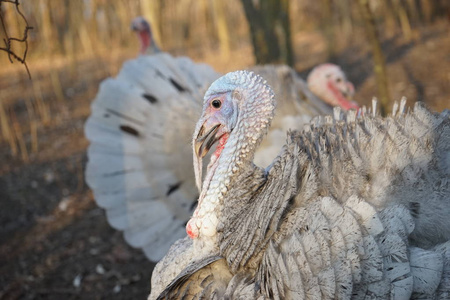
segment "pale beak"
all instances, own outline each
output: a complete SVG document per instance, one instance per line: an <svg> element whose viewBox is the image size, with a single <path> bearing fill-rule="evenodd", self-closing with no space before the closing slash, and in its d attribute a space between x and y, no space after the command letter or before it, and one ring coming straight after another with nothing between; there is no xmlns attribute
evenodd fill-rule
<svg viewBox="0 0 450 300"><path fill-rule="evenodd" d="M219 130L220 124L217 124L213 126L205 133L205 128L204 124L201 128L197 137L194 141L194 151L198 158L203 158L208 153L213 144L220 138L216 136L216 134Z"/></svg>
<svg viewBox="0 0 450 300"><path fill-rule="evenodd" d="M354 87L352 83L351 82L347 82L346 85L346 89L341 91L343 95L347 100L351 101L353 97L354 93Z"/></svg>
<svg viewBox="0 0 450 300"><path fill-rule="evenodd" d="M218 139L216 135L220 127L220 124L216 124L207 130L204 123L198 132L196 139L195 137L193 143L194 153L193 157L194 165L194 171L196 180L196 184L199 191L201 194L202 186L202 170L203 166L202 162L202 158L205 157L208 152L213 145Z"/></svg>

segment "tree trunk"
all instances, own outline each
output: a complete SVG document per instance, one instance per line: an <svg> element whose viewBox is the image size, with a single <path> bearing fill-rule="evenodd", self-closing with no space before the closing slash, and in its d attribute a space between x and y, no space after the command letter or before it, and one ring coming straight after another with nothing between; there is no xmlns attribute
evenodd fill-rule
<svg viewBox="0 0 450 300"><path fill-rule="evenodd" d="M385 60L382 50L379 38L379 33L377 29L373 13L372 12L368 0L358 0L359 5L361 10L364 21L366 33L368 37L370 43L372 47L374 63L374 71L376 78L378 90L379 101L379 105L380 111L382 115L386 115L390 110L389 100L390 98L389 94L388 83Z"/></svg>
<svg viewBox="0 0 450 300"><path fill-rule="evenodd" d="M337 4L339 9L340 21L343 35L348 41L348 37L351 37L353 30L353 19L351 5L351 0L342 0L335 3Z"/></svg>
<svg viewBox="0 0 450 300"><path fill-rule="evenodd" d="M386 38L390 38L394 36L398 33L399 22L397 14L397 8L396 0L387 0L383 5L381 13L384 15L383 22L384 20L384 30L386 33Z"/></svg>
<svg viewBox="0 0 450 300"><path fill-rule="evenodd" d="M282 31L280 34L282 36L281 40L283 43L282 51L281 52L283 61L290 66L294 66L294 57L292 43L291 34L289 9L290 7L290 0L281 0L280 3L279 20L280 18Z"/></svg>
<svg viewBox="0 0 450 300"><path fill-rule="evenodd" d="M89 30L88 33L92 44L92 42L97 45L101 45L98 34L98 26L97 19L98 7L97 0L92 0L88 2L90 6L89 8L90 12L91 12L90 17L87 22ZM93 53L97 53L98 51L98 46L92 49Z"/></svg>
<svg viewBox="0 0 450 300"><path fill-rule="evenodd" d="M406 0L406 9L411 23L416 26L420 21L421 17L421 13L420 4L417 0Z"/></svg>
<svg viewBox="0 0 450 300"><path fill-rule="evenodd" d="M244 8L245 14L249 24L254 53L257 64L278 63L283 63L293 65L293 58L290 32L289 15L288 9L289 7L289 0L284 0L280 1L276 0L261 0L257 1L247 0L241 0Z"/></svg>
<svg viewBox="0 0 450 300"><path fill-rule="evenodd" d="M214 14L216 20L216 24L217 32L220 44L221 53L225 58L229 58L231 49L230 42L230 36L228 28L227 20L224 5L226 4L221 0L213 0L212 2Z"/></svg>
<svg viewBox="0 0 450 300"><path fill-rule="evenodd" d="M434 8L433 1L429 0L421 0L421 5L423 12L424 21L427 25L428 24L432 21L432 18L434 14Z"/></svg>
<svg viewBox="0 0 450 300"><path fill-rule="evenodd" d="M40 7L41 8L40 13L41 18L40 21L42 36L43 43L46 48L44 51L49 54L53 54L55 50L55 44L59 44L60 40L56 40L56 36L51 18L51 13L50 15L51 10L48 5L48 1L44 0L41 0Z"/></svg>
<svg viewBox="0 0 450 300"><path fill-rule="evenodd" d="M322 11L323 15L322 20L322 29L325 35L325 36L327 43L327 54L328 60L334 61L332 60L334 60L336 56L334 36L333 25L333 16L332 1L330 0L322 0L322 7L323 7Z"/></svg>

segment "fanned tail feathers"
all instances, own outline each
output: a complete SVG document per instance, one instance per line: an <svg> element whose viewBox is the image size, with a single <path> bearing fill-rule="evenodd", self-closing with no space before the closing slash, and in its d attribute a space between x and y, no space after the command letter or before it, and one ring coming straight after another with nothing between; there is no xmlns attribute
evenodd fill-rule
<svg viewBox="0 0 450 300"><path fill-rule="evenodd" d="M190 138L202 104L202 92L219 75L208 66L194 63L187 58L174 58L164 52L153 56L142 56L125 64L116 79L107 79L101 84L99 92L92 105L92 114L85 125L85 133L91 143L88 150L89 159L86 172L86 180L93 191L98 205L106 209L108 220L113 227L124 231L126 240L133 246L143 248L147 256L154 261L161 259L172 243L185 235L184 225L193 211L197 196L192 174L184 171L192 169Z"/></svg>

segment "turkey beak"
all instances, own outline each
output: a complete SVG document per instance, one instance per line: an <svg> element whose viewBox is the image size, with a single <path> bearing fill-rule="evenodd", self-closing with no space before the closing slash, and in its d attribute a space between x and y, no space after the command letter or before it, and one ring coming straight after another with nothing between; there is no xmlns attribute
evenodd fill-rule
<svg viewBox="0 0 450 300"><path fill-rule="evenodd" d="M345 99L350 100L350 95L348 91L349 90L341 90L341 92L344 98L347 98Z"/></svg>
<svg viewBox="0 0 450 300"><path fill-rule="evenodd" d="M208 153L210 149L217 140L216 134L219 130L220 124L217 124L212 127L205 133L205 126L203 125L200 130L194 144L195 153L197 157L202 158Z"/></svg>
<svg viewBox="0 0 450 300"><path fill-rule="evenodd" d="M354 94L355 88L354 90L354 86L351 82L347 82L347 87L345 95L348 100L352 100Z"/></svg>

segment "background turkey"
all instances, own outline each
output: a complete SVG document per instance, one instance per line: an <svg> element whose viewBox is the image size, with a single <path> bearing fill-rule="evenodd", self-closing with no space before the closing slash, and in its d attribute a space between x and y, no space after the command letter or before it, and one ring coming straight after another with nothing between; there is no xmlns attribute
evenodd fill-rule
<svg viewBox="0 0 450 300"><path fill-rule="evenodd" d="M193 174L190 138L202 104L202 96L209 84L220 75L205 64L196 64L186 57L175 58L166 53L159 53L151 37L150 26L141 16L132 21L132 28L136 29L142 45L149 45L148 49L140 52L146 54L125 63L117 78L105 80L101 85L97 96L92 105L92 114L86 123L85 132L90 142L86 175L86 180L93 191L98 205L106 209L108 220L113 227L124 231L125 238L131 246L142 248L149 259L157 261L166 253L172 243L185 235L184 226L195 207L198 196ZM314 116L331 112L331 106L322 101L310 92L305 82L288 66L257 66L250 69L266 77L278 96L278 111L268 137L256 154L255 162L261 166L268 166L279 151L279 143L285 139L285 132L289 129L299 129ZM322 72L312 76L316 91L321 91L327 101L343 101L344 97L351 98L354 90L339 67L329 64L330 68L321 68ZM333 94L322 91L319 86L326 90L333 87Z"/></svg>
<svg viewBox="0 0 450 300"><path fill-rule="evenodd" d="M139 16L132 20L131 25L131 29L136 32L140 45L139 53L143 55L148 55L155 54L161 52L153 36L150 24L145 18Z"/></svg>
<svg viewBox="0 0 450 300"><path fill-rule="evenodd" d="M203 111L194 133L195 170L216 139L220 141L209 163L197 208L187 226L188 238L178 241L156 268L152 277L152 300L164 289L159 298L208 299L236 298L243 299L405 299L445 299L449 298L450 234L450 111L435 115L418 103L412 112L404 113L405 101L394 107L392 116L383 119L376 115L375 106L357 119L355 110L344 117L337 108L333 117L319 118L301 132L289 132L285 143L279 145L280 153L267 170L253 164L254 153L271 123L275 106L274 93L262 78L250 72L240 71L227 74L212 84L205 96Z"/></svg>
<svg viewBox="0 0 450 300"><path fill-rule="evenodd" d="M315 67L308 75L307 81L309 89L316 95L332 106L340 106L346 110L351 109L358 109L358 105L354 102L351 101L354 94L354 87L352 83L347 80L345 74L339 66L330 63L326 63Z"/></svg>

